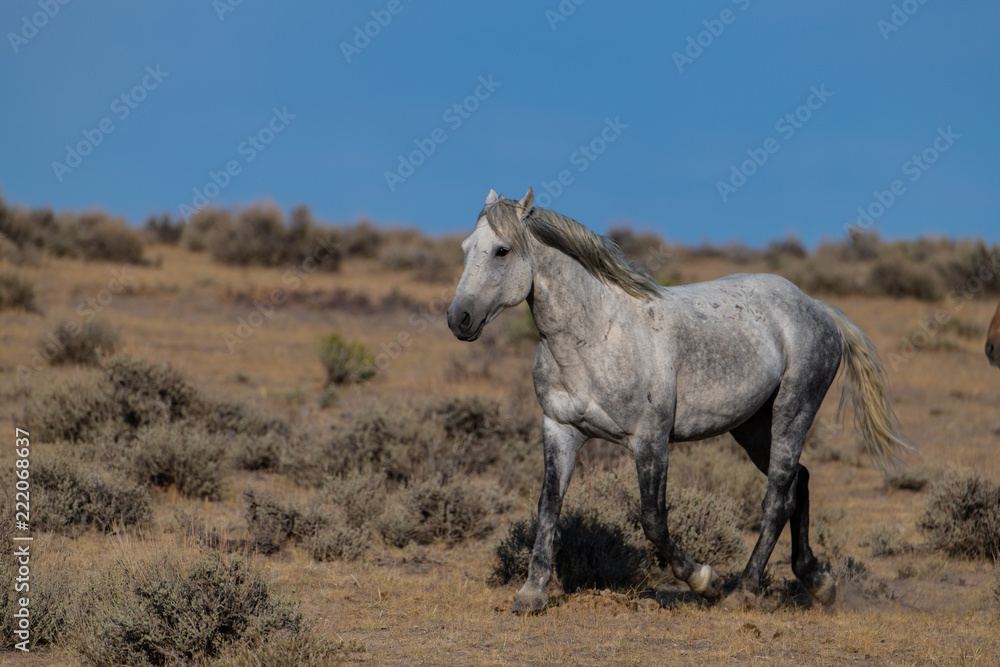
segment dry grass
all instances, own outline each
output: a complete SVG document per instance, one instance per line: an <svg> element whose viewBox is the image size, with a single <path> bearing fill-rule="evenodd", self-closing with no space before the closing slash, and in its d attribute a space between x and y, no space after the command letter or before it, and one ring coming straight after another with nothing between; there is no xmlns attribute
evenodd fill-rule
<svg viewBox="0 0 1000 667"><path fill-rule="evenodd" d="M251 543L242 492L266 493L282 507L323 510L342 521L342 532L318 530L307 539L290 538L275 555L250 557L274 592L295 600L315 633L262 646L249 641L227 646L217 658L235 664L325 664L323 660L388 664L758 664L996 664L1000 659L995 566L933 550L917 526L933 482L951 465L976 469L987 479L1000 480L996 455L998 377L970 340L949 354L900 350L899 341L927 318L927 304L910 297L826 296L869 333L887 366L893 399L905 432L915 439L922 455L889 483L861 457L852 430L824 429L802 459L810 470L813 540L820 559L864 561L866 577L848 574L832 614L812 607L791 582L787 529L770 560L774 603L764 611L729 612L704 606L682 586L659 574L616 595L583 590L563 596L544 615L522 618L508 613L517 586L487 587L496 545L512 522L530 518L541 480L537 409L529 381L533 347L498 337L492 351L453 340L443 319L451 293L443 284L415 279L420 260L387 254L405 244L362 227L354 231L342 270L304 275L293 294L349 292L378 303L392 293L424 306L413 318L408 308L354 314L290 299L231 352L225 342L260 299L282 286L285 267L227 267L179 244L147 248L162 261L132 268L129 286L97 315L120 332L124 354L176 369L183 383L129 366L120 369L117 396L102 371L49 365L24 386L17 370L56 320L76 318L77 306L106 288L114 266L71 258L17 265L47 316L1 311L0 384L5 432L15 425L60 443L41 447L113 454L112 436L130 444L149 427L171 432L192 420L221 437L226 451L205 465L219 474L216 493L185 495L177 478L147 489L151 507L143 531L123 538L90 528L76 537L36 532L40 556L32 574L64 581L114 566L115 559L156 564L155 551L174 555L189 570L201 558L186 533L221 546ZM672 453L671 489L689 488L736 501L745 552L722 572L737 573L756 536L752 530L763 477L726 440L683 446ZM414 480L367 475L356 465L331 481L305 466L313 444L347 443L373 408L389 415L406 413L419 457L399 469ZM391 359L386 369L364 384L342 385L335 409L318 407L328 377L315 352L318 336L333 329ZM790 242L774 246L767 258L738 249L677 252L662 269L696 281L739 270L767 270L769 260L790 271L806 262ZM460 488L484 487L483 508L448 515L451 499L440 493L416 494L434 471L462 480ZM911 249L913 260L965 277L976 249L934 245ZM592 443L582 456L574 489L591 474L621 466L622 485L634 475L628 456ZM66 641L32 651L36 664L80 664L80 645ZM889 251L883 241L856 259L838 257L831 269L864 276ZM942 305L963 322L988 322L996 303L975 299ZM436 522L419 545L408 532L407 502L419 499ZM373 530L360 557L353 559L351 530ZM129 458L113 476L119 485L134 485ZM199 517L201 532L178 525L177 511ZM476 373L450 373L450 359L459 359ZM501 332L523 313L513 313L490 325ZM381 505L385 512L380 524L364 521ZM820 413L832 423L836 395ZM108 434L107 422L135 425ZM93 401L82 409L73 399L84 396ZM229 431L265 434L241 439ZM407 451L401 439L394 456Z"/></svg>

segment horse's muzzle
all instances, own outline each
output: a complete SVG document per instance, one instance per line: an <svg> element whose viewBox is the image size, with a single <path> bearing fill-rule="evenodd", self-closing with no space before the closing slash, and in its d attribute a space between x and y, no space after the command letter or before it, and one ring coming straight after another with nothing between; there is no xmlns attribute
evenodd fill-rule
<svg viewBox="0 0 1000 667"><path fill-rule="evenodd" d="M471 313L457 306L453 303L447 313L447 319L449 327L455 336L459 339L465 341L472 341L477 339L482 331L485 321L475 321Z"/></svg>
<svg viewBox="0 0 1000 667"><path fill-rule="evenodd" d="M1000 367L1000 347L997 347L1000 343L996 343L991 340L986 343L985 348L985 353L989 360L991 365Z"/></svg>

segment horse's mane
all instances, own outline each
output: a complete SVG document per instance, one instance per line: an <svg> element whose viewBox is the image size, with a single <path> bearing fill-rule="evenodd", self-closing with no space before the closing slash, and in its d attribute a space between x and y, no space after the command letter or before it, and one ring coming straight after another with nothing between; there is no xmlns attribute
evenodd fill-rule
<svg viewBox="0 0 1000 667"><path fill-rule="evenodd" d="M550 210L533 207L523 221L519 219L516 201L500 197L496 202L486 206L480 214L480 218L485 216L493 232L517 251L523 251L527 245L527 233L531 234L542 243L565 253L577 261L593 276L604 283L616 285L632 296L643 300L660 293L660 286L647 274L629 263L618 246L611 240L593 232L574 220Z"/></svg>

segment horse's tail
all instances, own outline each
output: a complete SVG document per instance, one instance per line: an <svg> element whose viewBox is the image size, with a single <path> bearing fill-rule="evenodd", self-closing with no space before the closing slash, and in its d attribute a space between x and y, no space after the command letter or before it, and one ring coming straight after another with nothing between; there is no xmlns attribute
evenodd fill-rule
<svg viewBox="0 0 1000 667"><path fill-rule="evenodd" d="M839 308L820 301L820 303L833 320L840 335L842 344L842 364L846 377L839 408L841 413L849 395L853 404L856 428L860 433L871 457L883 471L897 463L901 455L916 451L912 444L902 435L897 417L887 397L885 373L873 344L860 328L847 317Z"/></svg>

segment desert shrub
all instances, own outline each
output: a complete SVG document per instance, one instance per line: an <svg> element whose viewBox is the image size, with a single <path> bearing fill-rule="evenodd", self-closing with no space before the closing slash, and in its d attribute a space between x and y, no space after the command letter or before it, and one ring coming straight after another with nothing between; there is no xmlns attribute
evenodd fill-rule
<svg viewBox="0 0 1000 667"><path fill-rule="evenodd" d="M35 435L43 441L66 440L78 442L93 439L101 429L110 425L116 430L133 432L149 425L187 422L210 434L286 437L292 436L291 430L283 420L270 418L253 408L238 402L214 402L201 397L178 370L168 365L152 364L139 357L117 356L103 361L104 377L56 384L32 400L25 408L24 421L39 432Z"/></svg>
<svg viewBox="0 0 1000 667"><path fill-rule="evenodd" d="M150 241L168 245L178 245L184 232L185 223L180 221L176 222L172 221L169 213L163 213L160 217L150 216L147 220L144 229L145 234Z"/></svg>
<svg viewBox="0 0 1000 667"><path fill-rule="evenodd" d="M369 470L385 475L392 486L412 480L491 472L505 490L521 489L540 474L540 448L536 423L532 420L504 414L497 403L471 398L451 399L399 406L392 410L369 409L346 415L327 442L316 448L303 447L296 453L300 458L293 467L301 472L301 478L317 480L317 475L341 476L353 470Z"/></svg>
<svg viewBox="0 0 1000 667"><path fill-rule="evenodd" d="M727 436L718 442L697 442L677 447L671 455L670 479L696 489L708 496L721 496L732 500L736 505L737 527L742 530L758 530L762 517L761 503L766 491L767 479L749 460L746 454ZM670 483L667 491L679 485Z"/></svg>
<svg viewBox="0 0 1000 667"><path fill-rule="evenodd" d="M342 384L359 383L372 378L376 374L375 357L361 341L348 341L337 333L331 333L321 338L319 342L319 356L327 374L327 384Z"/></svg>
<svg viewBox="0 0 1000 667"><path fill-rule="evenodd" d="M914 491L922 491L929 481L929 472L924 468L910 468L898 468L891 470L887 473L886 480L887 486L894 489Z"/></svg>
<svg viewBox="0 0 1000 667"><path fill-rule="evenodd" d="M305 539L304 546L311 557L318 562L324 562L340 560L351 562L361 559L370 548L372 542L371 533L364 528L332 524L322 527L316 532Z"/></svg>
<svg viewBox="0 0 1000 667"><path fill-rule="evenodd" d="M220 464L224 451L224 444L219 438L207 435L201 431L182 424L157 425L144 428L137 433L133 449L133 464L136 476L141 483L164 487L174 485L181 494L189 497L215 500L219 498L222 480Z"/></svg>
<svg viewBox="0 0 1000 667"><path fill-rule="evenodd" d="M368 472L352 471L343 477L331 480L328 491L330 500L344 511L346 523L353 528L361 528L382 514L387 497L385 475Z"/></svg>
<svg viewBox="0 0 1000 667"><path fill-rule="evenodd" d="M0 311L7 310L23 310L27 312L40 312L35 301L34 285L17 272L0 272Z"/></svg>
<svg viewBox="0 0 1000 667"><path fill-rule="evenodd" d="M365 554L372 544L371 532L366 526L348 524L341 508L331 508L316 497L307 507L281 505L266 494L249 490L244 492L243 499L246 508L244 516L247 522L251 545L259 552L269 554L279 551L289 542L303 544L310 556L319 561L342 560L358 560Z"/></svg>
<svg viewBox="0 0 1000 667"><path fill-rule="evenodd" d="M183 419L195 410L198 402L196 391L186 381L180 372L169 365L152 364L139 357L119 356L108 360L104 367L105 375L111 388L112 398L119 411L119 418L128 426L136 428L151 424Z"/></svg>
<svg viewBox="0 0 1000 667"><path fill-rule="evenodd" d="M340 228L339 233L340 244L345 254L349 257L375 258L383 240L383 235L377 228L365 220L360 220L356 225Z"/></svg>
<svg viewBox="0 0 1000 667"><path fill-rule="evenodd" d="M808 256L808 252L805 247L799 239L793 235L791 235L782 240L770 242L765 249L764 254L764 258L771 266L779 266L788 259L804 259Z"/></svg>
<svg viewBox="0 0 1000 667"><path fill-rule="evenodd" d="M490 519L491 507L496 501L484 490L466 481L450 481L443 483L433 480L427 480L410 489L408 501L417 520L412 537L418 544L428 544L439 539L450 545L472 539L479 539L489 534L494 527Z"/></svg>
<svg viewBox="0 0 1000 667"><path fill-rule="evenodd" d="M144 264L142 240L138 232L128 227L124 220L108 218L104 213L84 213L77 219L70 232L77 252L83 259L94 261L122 262L132 264Z"/></svg>
<svg viewBox="0 0 1000 667"><path fill-rule="evenodd" d="M739 505L729 497L716 494L707 494L696 489L684 488L674 491L668 488L667 501L669 508L668 523L671 536L679 548L698 562L716 565L728 565L742 555L745 547L739 528Z"/></svg>
<svg viewBox="0 0 1000 667"><path fill-rule="evenodd" d="M110 532L117 526L145 526L151 518L150 498L145 488L128 481L120 474L95 469L69 457L51 459L36 457L32 467L32 490L37 492L33 501L32 521L39 529L72 535L78 534L90 527L105 533Z"/></svg>
<svg viewBox="0 0 1000 667"><path fill-rule="evenodd" d="M365 651L364 645L356 641L336 641L320 636L315 632L278 631L249 641L245 641L224 650L217 663L239 667L324 667L341 664L344 660L343 655L349 653L360 653Z"/></svg>
<svg viewBox="0 0 1000 667"><path fill-rule="evenodd" d="M234 446L236 462L239 468L252 471L261 470L280 470L287 459L286 438L273 433L268 433L263 435L244 435L236 437L236 441Z"/></svg>
<svg viewBox="0 0 1000 667"><path fill-rule="evenodd" d="M244 517L247 523L252 545L261 553L270 554L279 551L295 533L296 521L300 519L300 514L295 508L283 507L274 501L266 494L248 490L243 493L243 500L245 507Z"/></svg>
<svg viewBox="0 0 1000 667"><path fill-rule="evenodd" d="M312 262L311 269L338 270L341 259L341 250L333 241L332 234L316 226L307 207L299 206L292 210L290 224L286 226L281 210L272 205L260 204L242 209L234 215L217 211L196 216L188 227L195 227L190 234L191 244L204 246L215 260L225 264L240 266L277 266Z"/></svg>
<svg viewBox="0 0 1000 667"><path fill-rule="evenodd" d="M413 270L413 278L425 282L444 282L452 278L462 265L462 255L459 241L450 239L433 240L420 236L417 231L408 234L386 233L390 240L379 256L380 263L392 271Z"/></svg>
<svg viewBox="0 0 1000 667"><path fill-rule="evenodd" d="M83 607L76 645L87 660L96 665L148 665L197 664L219 656L226 648L267 637L274 632L306 633L310 631L298 607L277 594L259 572L239 556L204 550L195 558L179 558L173 554L141 558L123 558L93 577L79 599Z"/></svg>
<svg viewBox="0 0 1000 667"><path fill-rule="evenodd" d="M953 471L945 475L943 479L931 486L925 510L918 522L918 527L927 537L933 547L950 555L974 559L995 559L1000 557L1000 486L976 473L961 473Z"/></svg>
<svg viewBox="0 0 1000 667"><path fill-rule="evenodd" d="M634 588L645 578L646 550L635 543L623 526L605 522L578 509L570 509L560 516L554 548L554 573L566 593L589 588L623 590ZM527 577L531 554L537 532L537 517L512 523L506 536L496 546L493 570L488 581L492 585L505 585L512 582L522 583Z"/></svg>
<svg viewBox="0 0 1000 667"><path fill-rule="evenodd" d="M204 251L208 246L208 239L213 229L231 224L229 211L212 207L205 207L197 212L184 226L181 235L181 242L188 250L197 251Z"/></svg>
<svg viewBox="0 0 1000 667"><path fill-rule="evenodd" d="M1000 261L1000 245L994 244L988 246L981 241L973 243L962 243L949 255L937 261L936 265L946 290L953 290L958 294L964 294L995 296L1000 294L1000 272L996 269Z"/></svg>
<svg viewBox="0 0 1000 667"><path fill-rule="evenodd" d="M859 293L862 289L862 279L856 267L844 264L837 260L832 260L817 253L817 255L808 259L788 272L787 277L801 289L805 292L812 295L832 295L839 296Z"/></svg>
<svg viewBox="0 0 1000 667"><path fill-rule="evenodd" d="M0 568L4 572L3 589L0 593L0 651L15 651L15 644L25 641L24 637L16 635L17 623L14 613L20 609L19 599L29 593L30 630L27 647L50 646L61 640L70 623L72 584L67 576L68 572L64 562L54 563L55 558L47 552L44 542L36 540L31 543L30 554L32 567L29 591L15 591L13 579L19 565L16 561L15 548L25 544L12 539L18 534L15 530L15 511L13 495L9 499L5 493L0 500Z"/></svg>
<svg viewBox="0 0 1000 667"><path fill-rule="evenodd" d="M849 233L848 242L841 247L841 256L844 261L852 262L878 259L882 252L882 243L879 234L873 231L866 232L856 228L852 228Z"/></svg>
<svg viewBox="0 0 1000 667"><path fill-rule="evenodd" d="M980 338L985 336L986 331L984 327L977 322L964 320L957 317L951 317L940 323L932 317L921 324L908 330L901 339L899 343L899 350L914 349L918 350L947 351L962 350L962 340L974 340L978 343Z"/></svg>
<svg viewBox="0 0 1000 667"><path fill-rule="evenodd" d="M899 530L898 526L888 526L879 522L862 540L860 546L869 548L871 556L874 558L892 556L896 555L902 551L902 547L899 541Z"/></svg>
<svg viewBox="0 0 1000 667"><path fill-rule="evenodd" d="M258 436L272 435L287 438L293 434L287 423L282 420L269 417L257 409L240 402L230 401L215 402L202 398L192 403L191 418L196 419L207 432L220 434Z"/></svg>
<svg viewBox="0 0 1000 667"><path fill-rule="evenodd" d="M218 218L208 232L207 247L213 259L222 263L240 266L258 265L265 266L276 266L283 262L285 246L285 230L282 212L275 207L266 205L255 205L242 210L234 217Z"/></svg>
<svg viewBox="0 0 1000 667"><path fill-rule="evenodd" d="M328 475L339 476L354 470L371 470L384 474L392 482L405 482L412 476L414 468L414 452L419 448L427 448L421 444L428 436L426 432L428 427L415 419L411 411L404 409L386 413L376 409L364 411L349 418L346 424L335 430L331 439L320 455L319 465L322 472Z"/></svg>
<svg viewBox="0 0 1000 667"><path fill-rule="evenodd" d="M919 263L914 263L898 256L894 256L879 260L872 269L867 280L867 291L872 294L900 298L910 297L928 301L936 301L944 296L944 290L938 273L930 265Z"/></svg>
<svg viewBox="0 0 1000 667"><path fill-rule="evenodd" d="M105 384L99 380L89 376L76 382L60 381L32 398L25 408L22 421L40 442L68 441L77 442L90 440L106 425L117 417L117 412L109 391Z"/></svg>
<svg viewBox="0 0 1000 667"><path fill-rule="evenodd" d="M121 339L119 330L100 320L91 320L82 324L60 320L51 333L39 337L37 343L38 348L46 351L53 350L53 354L45 356L52 365L70 364L98 366L103 357L114 354L121 344Z"/></svg>

